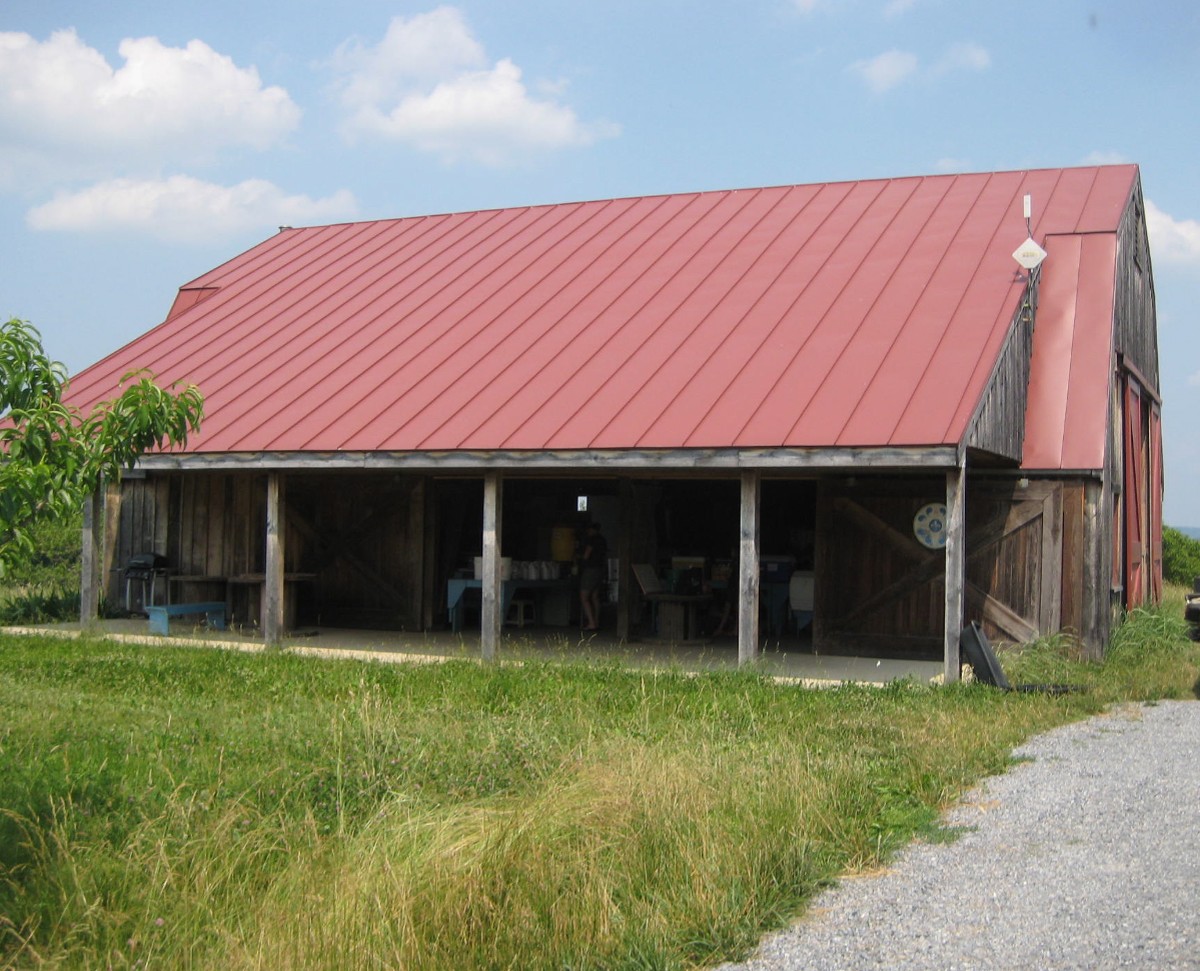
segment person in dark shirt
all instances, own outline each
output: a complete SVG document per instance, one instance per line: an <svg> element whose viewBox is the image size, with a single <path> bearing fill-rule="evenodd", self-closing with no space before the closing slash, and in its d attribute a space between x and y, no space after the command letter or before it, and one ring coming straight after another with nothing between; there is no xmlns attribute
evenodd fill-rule
<svg viewBox="0 0 1200 971"><path fill-rule="evenodd" d="M580 594L583 617L583 630L594 631L599 630L600 604L600 591L606 575L607 557L607 544L596 523L592 523L588 526L581 559L580 584Z"/></svg>

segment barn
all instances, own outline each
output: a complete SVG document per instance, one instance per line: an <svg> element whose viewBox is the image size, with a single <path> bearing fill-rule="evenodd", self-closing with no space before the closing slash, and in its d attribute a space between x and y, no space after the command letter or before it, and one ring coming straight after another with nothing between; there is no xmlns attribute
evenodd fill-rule
<svg viewBox="0 0 1200 971"><path fill-rule="evenodd" d="M833 654L944 659L947 677L957 677L961 626L977 619L997 643L1068 630L1093 657L1103 652L1114 616L1160 595L1162 466L1155 301L1140 174L1135 164L901 178L663 195L281 229L272 237L181 287L164 322L71 380L71 401L82 406L113 396L127 371L148 367L163 381L195 382L206 395L206 421L184 450L149 455L89 506L84 618L94 616L98 591L122 599L121 565L137 554L157 553L165 595L180 603L224 598L237 622L258 627L269 642L296 625L423 631L476 620L483 657L494 657L514 600L542 626L579 625L570 564L583 523L598 522L608 540L605 622L618 637L704 638L713 597L732 605L739 661L753 661L766 637L795 634L795 649Z"/></svg>

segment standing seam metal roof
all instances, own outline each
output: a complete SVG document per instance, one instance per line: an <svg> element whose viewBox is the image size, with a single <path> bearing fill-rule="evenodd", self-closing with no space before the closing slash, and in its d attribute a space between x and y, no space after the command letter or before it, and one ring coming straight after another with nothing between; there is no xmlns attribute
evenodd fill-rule
<svg viewBox="0 0 1200 971"><path fill-rule="evenodd" d="M961 443L1023 292L1010 254L1025 237L1022 197L1034 196L1034 236L1049 246L1039 317L1063 319L1058 303L1076 294L1087 315L1070 317L1076 338L1054 346L1087 353L1101 331L1111 343L1112 271L1097 283L1091 264L1115 252L1115 232L1137 179L1136 165L936 176L618 199L287 229L183 287L166 322L73 379L72 399L84 405L112 395L122 374L146 366L163 379L196 382L207 397L207 417L189 452L931 446ZM1031 384L1031 415L1052 409L1057 428L1035 428L1036 454L1050 466L1082 456L1047 445L1092 405L1066 405L1060 373L1052 368ZM1088 381L1071 373L1065 394L1071 400ZM1072 247L1088 255L1080 268Z"/></svg>

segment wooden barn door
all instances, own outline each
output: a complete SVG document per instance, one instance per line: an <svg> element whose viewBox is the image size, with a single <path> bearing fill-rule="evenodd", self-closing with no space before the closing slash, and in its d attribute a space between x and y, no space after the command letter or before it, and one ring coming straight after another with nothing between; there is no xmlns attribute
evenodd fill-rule
<svg viewBox="0 0 1200 971"><path fill-rule="evenodd" d="M825 484L818 492L817 606L813 647L827 653L873 653L878 656L941 657L944 647L945 551L925 549L913 536L913 516L927 502L938 499L938 483L858 484L853 490ZM992 640L1020 643L1060 629L1062 622L1063 555L1063 485L1059 483L970 480L966 501L965 619L981 621Z"/></svg>
<svg viewBox="0 0 1200 971"><path fill-rule="evenodd" d="M1150 587L1151 598L1154 603L1161 603L1163 588L1163 569L1162 508L1164 485L1161 416L1158 404L1152 404L1149 413L1149 429L1148 444L1150 453L1149 470L1150 477L1149 490L1150 558Z"/></svg>
<svg viewBox="0 0 1200 971"><path fill-rule="evenodd" d="M1124 572L1125 605L1127 609L1144 604L1151 590L1150 579L1150 554L1149 489L1148 422L1145 413L1141 385L1130 375L1126 374L1123 423L1124 455L1123 485L1124 535Z"/></svg>
<svg viewBox="0 0 1200 971"><path fill-rule="evenodd" d="M820 653L894 657L942 658L944 648L945 551L925 549L913 536L913 514L930 502L944 501L945 483L932 480L920 483L822 483L818 489L816 561L816 605L814 621L814 649Z"/></svg>
<svg viewBox="0 0 1200 971"><path fill-rule="evenodd" d="M1063 549L1062 510L1063 488L1060 482L1027 481L1023 484L1010 482L976 485L971 494L967 541L967 618L980 621L992 640L1022 643L1059 630L1062 623Z"/></svg>

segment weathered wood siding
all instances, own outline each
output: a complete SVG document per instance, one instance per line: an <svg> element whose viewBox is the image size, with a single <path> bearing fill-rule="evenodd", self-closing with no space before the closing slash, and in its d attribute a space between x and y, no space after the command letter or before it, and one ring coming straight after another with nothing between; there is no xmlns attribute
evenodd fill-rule
<svg viewBox="0 0 1200 971"><path fill-rule="evenodd" d="M816 539L816 597L814 623L814 650L823 653L875 653L879 656L942 657L944 642L944 553L923 548L912 533L913 515L928 502L945 502L945 479L941 477L915 480L847 479L827 480L819 484ZM971 503L968 489L967 507L969 516Z"/></svg>
<svg viewBox="0 0 1200 971"><path fill-rule="evenodd" d="M289 476L285 511L285 569L288 574L315 575L288 588L295 601L289 611L298 622L419 629L422 621L425 533L423 477L340 474ZM153 552L166 557L175 576L221 578L173 583L176 598L229 596L235 621L253 624L259 620L261 590L254 582L226 584L228 579L259 575L265 572L266 524L266 475L259 473L191 472L148 475L123 481L107 591L113 602L124 602L121 569L134 553Z"/></svg>
<svg viewBox="0 0 1200 971"><path fill-rule="evenodd" d="M1063 486L1059 481L990 480L976 480L969 494L968 559L968 615L981 622L992 641L1021 643L1060 629L1062 614L1063 568Z"/></svg>
<svg viewBox="0 0 1200 971"><path fill-rule="evenodd" d="M1156 305L1143 197L1140 182L1135 185L1130 203L1121 220L1118 236L1115 309L1115 343L1117 353L1138 372L1139 378L1156 398L1160 395L1156 315Z"/></svg>
<svg viewBox="0 0 1200 971"><path fill-rule="evenodd" d="M1032 345L1032 321L1036 298L1036 290L1027 289L1020 307L1015 315L993 371L967 433L966 445L1019 463L1021 455L1026 414Z"/></svg>
<svg viewBox="0 0 1200 971"><path fill-rule="evenodd" d="M316 574L316 580L301 587L304 599L299 606L299 621L330 626L373 627L383 629L421 629L423 622L422 599L427 588L424 576L426 482L423 477L345 474L290 477L287 512L289 569Z"/></svg>
<svg viewBox="0 0 1200 971"><path fill-rule="evenodd" d="M817 543L817 604L813 648L824 653L871 653L881 656L940 657L943 649L945 564L943 552L924 549L912 534L913 515L928 502L944 502L944 482L935 479L893 480L857 479L852 485L845 480L828 480L819 489ZM1019 643L1068 627L1079 630L1084 597L1082 558L1065 561L1065 550L1080 551L1084 531L1081 483L1055 480L1020 482L1014 477L968 477L966 505L966 620L979 620L993 642Z"/></svg>

